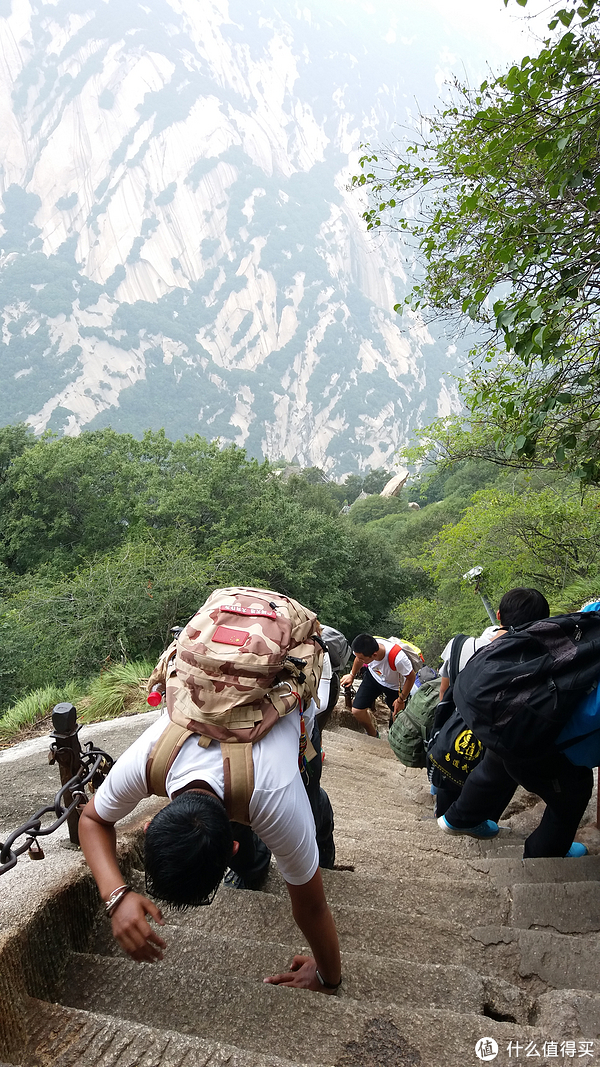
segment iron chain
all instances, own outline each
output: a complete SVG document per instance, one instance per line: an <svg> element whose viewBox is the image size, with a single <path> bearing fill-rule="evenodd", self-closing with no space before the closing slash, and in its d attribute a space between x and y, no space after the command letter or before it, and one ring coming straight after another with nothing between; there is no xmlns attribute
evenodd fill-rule
<svg viewBox="0 0 600 1067"><path fill-rule="evenodd" d="M91 791L95 790L108 773L114 761L107 753L94 747L92 742L86 742L85 751L81 753L79 770L70 780L63 785L55 797L53 803L42 808L9 836L5 842L0 842L0 876L16 865L19 856L30 849L37 841L38 837L46 836L56 831L78 807L87 803L88 797L85 792L85 787L91 784ZM42 828L42 818L49 813L54 813L57 819L49 825ZM69 805L65 806L63 799L66 792L70 792L72 799ZM52 744L50 754L56 759L57 747ZM22 837L26 838L24 842L14 847L16 841Z"/></svg>

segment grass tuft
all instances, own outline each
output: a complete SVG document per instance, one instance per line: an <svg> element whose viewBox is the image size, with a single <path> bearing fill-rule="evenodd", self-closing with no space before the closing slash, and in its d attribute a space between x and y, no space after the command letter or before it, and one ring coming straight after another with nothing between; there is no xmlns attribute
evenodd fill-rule
<svg viewBox="0 0 600 1067"><path fill-rule="evenodd" d="M113 718L125 714L134 714L147 711L146 696L146 682L155 665L147 661L139 661L123 664L116 664L88 683L86 695L80 702L78 710L78 720L85 723Z"/></svg>
<svg viewBox="0 0 600 1067"><path fill-rule="evenodd" d="M0 716L0 742L19 742L20 734L48 719L48 734L52 729L50 715L55 704L68 701L76 705L79 723L88 723L148 711L146 682L155 665L145 660L124 664L116 664L106 670L98 677L86 683L71 682L59 687L52 684L30 692Z"/></svg>
<svg viewBox="0 0 600 1067"><path fill-rule="evenodd" d="M5 712L0 719L0 740L13 739L22 730L44 720L50 713L55 704L65 701L69 701L76 704L81 694L81 685L72 682L64 686L49 685L32 691Z"/></svg>

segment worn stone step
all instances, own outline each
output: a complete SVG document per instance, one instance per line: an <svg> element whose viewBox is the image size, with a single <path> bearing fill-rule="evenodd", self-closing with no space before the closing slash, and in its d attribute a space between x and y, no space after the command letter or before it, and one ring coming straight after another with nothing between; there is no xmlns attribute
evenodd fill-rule
<svg viewBox="0 0 600 1067"><path fill-rule="evenodd" d="M466 862L495 857L522 859L523 841L509 830L502 830L498 838L483 841L469 837L452 837L440 831L433 818L409 821L403 819L379 821L365 817L351 817L336 806L336 863L354 866L357 871L385 874L395 877L401 874L408 861L415 870L421 857L436 858L441 871L450 859ZM507 847L507 841L514 842Z"/></svg>
<svg viewBox="0 0 600 1067"><path fill-rule="evenodd" d="M544 883L516 885L512 886L512 925L517 927L542 929L549 928L565 934L585 934L600 931L600 883L593 881L582 881L575 883ZM566 859L565 863L574 862Z"/></svg>
<svg viewBox="0 0 600 1067"><path fill-rule="evenodd" d="M243 1050L221 1042L181 1034L167 1027L161 1029L120 1018L52 1004L32 999L28 1004L27 1019L28 1044L24 1054L24 1067L298 1067L298 1062L273 1055L267 1051Z"/></svg>
<svg viewBox="0 0 600 1067"><path fill-rule="evenodd" d="M537 994L551 987L595 990L600 969L600 939L595 935L553 935L541 930L524 930L501 924L462 925L459 908L455 908L451 897L442 915L414 916L400 908L388 910L358 906L342 906L332 908L343 952L362 952L385 957L396 957L415 962L465 966L480 973L500 977L511 983L522 985ZM224 928L260 942L268 930L269 939L288 945L299 945L302 938L292 918L288 901L259 893L244 893L243 910L235 898L239 891L221 891L210 908L198 909L184 916L178 913L166 913L169 922L218 937ZM545 946L550 946L548 959L544 959ZM564 956L562 971L558 953ZM238 928L241 914L244 929ZM547 938L558 937L559 943Z"/></svg>
<svg viewBox="0 0 600 1067"><path fill-rule="evenodd" d="M330 903L343 948L352 950L352 937L360 940L360 948L377 955L404 955L397 947L416 939L422 951L430 923L437 933L448 928L449 934L464 927L489 926L495 921L497 925L509 925L510 914L508 893L493 899L487 892L463 891L459 883L452 894L447 894L442 903L436 904L435 886L414 888L410 880L396 885L396 895L392 907L374 904L359 895L355 903ZM205 932L218 933L223 929L260 940L268 932L271 940L294 943L299 935L292 916L289 900L260 892L230 890L222 887L210 908L197 909L184 916L172 910L165 910L168 921L180 925L184 922ZM443 962L467 962L462 959ZM423 959L428 961L433 958L427 954Z"/></svg>
<svg viewBox="0 0 600 1067"><path fill-rule="evenodd" d="M521 1023L502 1023L485 1016L434 1009L372 1003L271 986L249 980L193 973L192 978L166 966L136 965L132 961L80 956L72 962L70 986L63 993L68 1007L82 1007L100 1014L111 1012L137 1023L221 1041L258 1052L267 1047L273 1055L327 1067L333 1063L363 1067L367 1062L402 1067L419 1063L426 1067L462 1067L472 1061L476 1042L484 1036L494 1037L505 1048L509 1041L542 1041L542 1033Z"/></svg>
<svg viewBox="0 0 600 1067"><path fill-rule="evenodd" d="M494 863L483 859L476 866L480 877L487 877L497 886L527 885L539 883L577 883L587 881L600 881L600 856L588 855L575 860L563 858L513 859L502 859L494 858ZM476 865L472 865L474 871Z"/></svg>
<svg viewBox="0 0 600 1067"><path fill-rule="evenodd" d="M322 734L322 746L325 750L338 744L349 752L354 752L366 758L387 760L393 764L399 763L386 738L374 738L361 731L350 730L344 727L325 728Z"/></svg>
<svg viewBox="0 0 600 1067"><path fill-rule="evenodd" d="M479 923L489 915L507 916L509 907L509 895L507 889L469 879L468 872L464 870L464 877L451 882L440 882L436 872L402 873L392 879L362 872L352 872L323 870L322 875L328 902L331 907L356 906L388 910L391 916L395 910L413 915L427 917L445 912L448 907L448 896L452 897L452 907L463 923ZM288 896L285 888L280 896Z"/></svg>
<svg viewBox="0 0 600 1067"><path fill-rule="evenodd" d="M429 964L348 951L343 953L344 995L357 1000L393 1000L397 1004L444 1008L450 1003L456 1013L493 1014L494 1018L528 1024L535 1011L534 1001L519 987L493 976L481 976L471 969L454 965ZM219 974L258 979L285 970L300 947L298 942L287 945L232 936L230 932L223 935L207 935L198 930L166 924L160 931L168 946L164 955L169 967L178 969L180 973L191 969L191 974ZM96 955L121 956L121 951L114 939L108 921L102 921L92 950Z"/></svg>
<svg viewBox="0 0 600 1067"><path fill-rule="evenodd" d="M488 966L484 968L491 973L502 974L511 981L524 980L530 990L537 995L550 989L597 991L600 971L600 936L596 934L578 935L563 934L548 930L525 930L514 927L501 927L491 926L471 930L472 941L481 943ZM510 960L513 969L508 970L507 965ZM479 970L479 966L473 961L474 969ZM494 960L499 965L498 971L494 965ZM473 959L477 958L477 953L473 953Z"/></svg>
<svg viewBox="0 0 600 1067"><path fill-rule="evenodd" d="M457 873L455 880L440 881L436 871L403 872L392 879L363 872L321 869L327 900L332 908L340 906L356 906L380 909L397 909L415 915L429 916L447 908L448 893L452 895L454 906L460 914L463 922L479 924L484 920L488 923L491 915L500 921L508 916L510 899L507 889L478 879L476 869L472 879L468 867L463 866ZM286 885L273 862L263 891L252 891L251 897L274 896L283 900L288 911L290 907ZM222 884L214 905L225 895L233 895L230 904L243 910L250 891L233 890ZM138 892L145 893L144 879L142 872L135 872L130 880ZM243 897L235 896L241 892Z"/></svg>
<svg viewBox="0 0 600 1067"><path fill-rule="evenodd" d="M550 990L538 998L535 1008L535 1024L538 1029L550 1033L557 1027L564 1033L585 1035L588 1040L600 1038L600 994L578 990Z"/></svg>
<svg viewBox="0 0 600 1067"><path fill-rule="evenodd" d="M422 914L414 915L400 907L393 909L370 908L363 905L333 907L342 952L365 952L376 956L401 958L415 962L465 966L486 974L493 974L512 982L518 974L518 945L511 944L486 948L471 936L472 927L463 926L460 919L461 912L450 897L445 907L443 916ZM286 945L300 946L302 937L292 917L289 902L284 899L257 892L243 894L243 905L239 899L241 891L225 891L221 890L210 908L197 909L185 915L165 910L166 921L218 937L224 929L257 941L265 937Z"/></svg>

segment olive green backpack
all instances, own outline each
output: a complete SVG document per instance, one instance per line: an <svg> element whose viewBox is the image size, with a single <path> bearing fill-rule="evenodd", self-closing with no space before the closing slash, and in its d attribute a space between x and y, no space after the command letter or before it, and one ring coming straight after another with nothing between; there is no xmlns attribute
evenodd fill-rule
<svg viewBox="0 0 600 1067"><path fill-rule="evenodd" d="M405 708L399 711L389 731L388 739L391 747L396 756L405 766L413 768L424 768L426 764L426 750L425 746L439 702L441 678L437 677L422 683L414 695L410 697Z"/></svg>

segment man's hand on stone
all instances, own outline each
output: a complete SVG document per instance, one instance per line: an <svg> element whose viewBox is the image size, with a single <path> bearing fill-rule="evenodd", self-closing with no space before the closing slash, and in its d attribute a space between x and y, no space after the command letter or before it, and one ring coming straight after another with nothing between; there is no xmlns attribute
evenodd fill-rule
<svg viewBox="0 0 600 1067"><path fill-rule="evenodd" d="M146 916L150 916L158 925L165 925L161 911L154 903L143 896L134 892L129 892L124 897L113 914L112 921L113 935L122 949L138 962L157 962L162 960L166 943L153 929L148 922Z"/></svg>
<svg viewBox="0 0 600 1067"><path fill-rule="evenodd" d="M324 988L317 975L317 966L314 957L300 955L295 955L288 972L265 978L263 983L281 985L298 988L303 988L324 993L331 994L337 990Z"/></svg>

